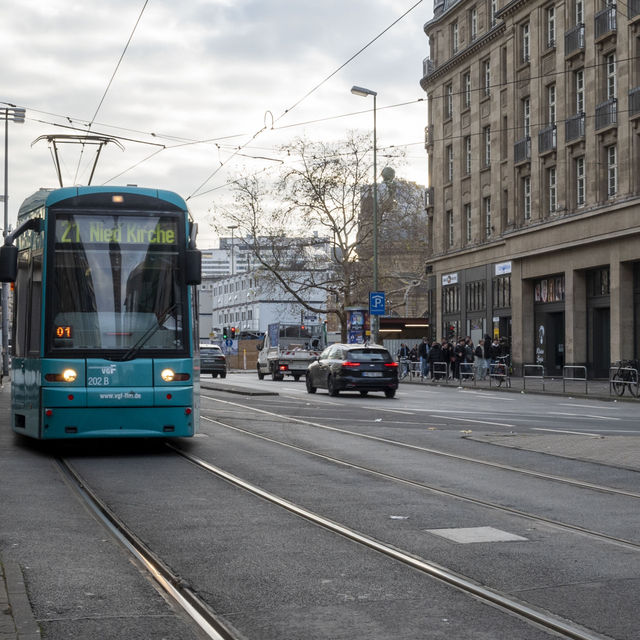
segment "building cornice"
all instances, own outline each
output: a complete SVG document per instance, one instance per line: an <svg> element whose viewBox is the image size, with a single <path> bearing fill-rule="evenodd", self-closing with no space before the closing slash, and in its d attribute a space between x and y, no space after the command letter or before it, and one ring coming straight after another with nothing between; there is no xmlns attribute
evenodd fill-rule
<svg viewBox="0 0 640 640"><path fill-rule="evenodd" d="M500 23L488 32L474 41L473 43L438 67L431 73L420 80L420 84L424 91L426 92L429 85L442 77L461 64L470 57L474 56L490 42L494 40L503 34L505 30L505 23Z"/></svg>
<svg viewBox="0 0 640 640"><path fill-rule="evenodd" d="M510 15L518 11L524 5L528 4L529 0L512 0L509 2L501 9L496 12L496 18L502 18L505 16Z"/></svg>

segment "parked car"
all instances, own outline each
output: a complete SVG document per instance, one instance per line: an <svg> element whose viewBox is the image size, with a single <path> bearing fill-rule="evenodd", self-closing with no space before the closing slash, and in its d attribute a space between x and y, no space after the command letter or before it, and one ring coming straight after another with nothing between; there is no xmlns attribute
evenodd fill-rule
<svg viewBox="0 0 640 640"><path fill-rule="evenodd" d="M218 345L208 344L200 344L200 356L201 366L200 370L201 374L211 373L214 378L220 375L221 379L226 377L227 369L226 357Z"/></svg>
<svg viewBox="0 0 640 640"><path fill-rule="evenodd" d="M345 344L334 344L324 350L317 361L312 362L307 368L306 377L306 385L308 393L315 393L318 388L326 388L331 396L337 396L341 390L359 392L361 396L366 396L369 391L384 391L386 398L394 398L398 385L398 366L387 349L379 345Z"/></svg>

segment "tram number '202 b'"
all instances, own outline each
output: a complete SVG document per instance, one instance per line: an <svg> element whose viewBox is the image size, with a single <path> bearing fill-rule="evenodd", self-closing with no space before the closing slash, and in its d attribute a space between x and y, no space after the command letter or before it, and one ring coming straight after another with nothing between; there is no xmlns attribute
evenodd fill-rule
<svg viewBox="0 0 640 640"><path fill-rule="evenodd" d="M110 378L107 376L90 376L87 380L87 386L108 386L110 383Z"/></svg>

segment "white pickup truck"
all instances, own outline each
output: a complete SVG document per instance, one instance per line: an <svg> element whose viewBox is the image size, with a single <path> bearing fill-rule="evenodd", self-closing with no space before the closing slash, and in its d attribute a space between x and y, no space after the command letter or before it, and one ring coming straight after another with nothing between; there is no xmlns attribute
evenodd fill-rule
<svg viewBox="0 0 640 640"><path fill-rule="evenodd" d="M275 323L269 325L263 340L258 345L259 353L257 363L257 373L260 380L264 379L265 375L271 375L273 380L283 380L285 375L291 375L296 381L305 374L309 364L318 358L326 343L324 336L324 328L322 324L312 325Z"/></svg>

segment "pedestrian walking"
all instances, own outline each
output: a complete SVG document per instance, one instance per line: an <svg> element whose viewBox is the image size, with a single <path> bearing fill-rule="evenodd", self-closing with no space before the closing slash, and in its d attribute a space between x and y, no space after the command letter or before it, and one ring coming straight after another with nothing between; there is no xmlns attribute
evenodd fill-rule
<svg viewBox="0 0 640 640"><path fill-rule="evenodd" d="M423 337L422 341L418 347L418 354L420 361L420 373L421 379L427 378L429 371L429 357L430 349L427 337Z"/></svg>

